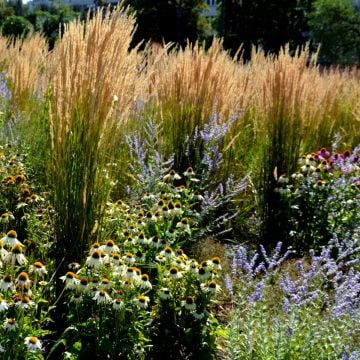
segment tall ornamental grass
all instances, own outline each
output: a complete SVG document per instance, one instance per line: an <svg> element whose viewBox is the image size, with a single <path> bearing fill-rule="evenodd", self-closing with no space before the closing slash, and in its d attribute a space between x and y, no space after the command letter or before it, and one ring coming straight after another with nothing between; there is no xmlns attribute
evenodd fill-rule
<svg viewBox="0 0 360 360"><path fill-rule="evenodd" d="M112 174L112 166L113 154L116 149L117 137L131 109L141 82L138 72L140 60L136 50L129 50L134 28L134 19L119 7L112 12L98 11L92 18L88 17L85 23L76 20L67 25L62 38L56 45L47 62L49 74L48 81L51 90L50 105L50 143L51 161L49 182L52 188L54 206L57 213L57 256L63 256L69 261L76 259L80 261L84 256L84 250L92 239L96 237L96 224L101 222L102 207L107 197Z"/></svg>

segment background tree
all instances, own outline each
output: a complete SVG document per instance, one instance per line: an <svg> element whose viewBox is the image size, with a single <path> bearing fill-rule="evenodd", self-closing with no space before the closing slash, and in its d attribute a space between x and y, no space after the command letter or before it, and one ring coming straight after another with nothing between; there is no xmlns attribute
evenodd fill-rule
<svg viewBox="0 0 360 360"><path fill-rule="evenodd" d="M159 0L155 1L147 0L128 0L124 3L130 6L131 11L135 12L138 26L133 41L134 44L138 43L143 40L151 40L157 42L175 42L184 45L188 39L192 42L204 36L205 30L205 22L201 14L203 9L205 9L205 4L203 0Z"/></svg>
<svg viewBox="0 0 360 360"><path fill-rule="evenodd" d="M338 63L343 64L360 63L360 1L357 6L355 1L347 0L314 0L313 9L310 15L309 23L312 30L311 35L314 42L321 45L320 52L320 60L326 63Z"/></svg>
<svg viewBox="0 0 360 360"><path fill-rule="evenodd" d="M249 57L252 45L260 46L264 49L266 53L273 52L278 52L281 47L288 43L292 49L306 42L308 29L307 24L307 14L310 13L312 0L222 0L219 5L219 14L215 24L220 35L224 37L224 46L229 49L236 51L242 43L245 53L245 57Z"/></svg>
<svg viewBox="0 0 360 360"><path fill-rule="evenodd" d="M32 25L28 20L23 17L19 16L13 15L8 17L7 17L5 21L3 22L2 33L3 36L7 36L20 37L25 36L33 30L33 26Z"/></svg>

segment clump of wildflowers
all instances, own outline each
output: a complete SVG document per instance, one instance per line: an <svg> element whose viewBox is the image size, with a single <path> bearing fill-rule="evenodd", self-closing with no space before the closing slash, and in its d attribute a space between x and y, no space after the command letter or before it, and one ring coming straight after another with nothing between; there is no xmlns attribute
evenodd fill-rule
<svg viewBox="0 0 360 360"><path fill-rule="evenodd" d="M358 209L360 205L360 147L351 150L346 150L342 153L334 152L322 148L316 152L303 156L299 161L299 171L291 175L291 181L283 182L280 176L276 190L287 204L288 230L287 241L293 244L299 250L307 250L311 248L318 248L322 245L326 245L334 233L342 237L347 233L355 230L360 222L360 217Z"/></svg>

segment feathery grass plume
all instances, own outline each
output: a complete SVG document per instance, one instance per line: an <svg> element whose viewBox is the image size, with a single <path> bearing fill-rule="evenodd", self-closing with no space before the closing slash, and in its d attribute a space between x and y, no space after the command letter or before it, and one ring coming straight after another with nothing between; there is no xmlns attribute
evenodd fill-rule
<svg viewBox="0 0 360 360"><path fill-rule="evenodd" d="M148 90L156 99L156 103L159 108L158 115L163 123L165 144L169 154L175 153L175 167L181 170L189 165L185 158L185 139L187 135L192 136L196 127L201 127L208 119L216 103L218 112L223 113L226 117L238 107L238 97L235 90L236 68L235 62L222 48L221 41L215 40L207 51L199 44L192 45L188 44L184 49L175 49L168 52L166 48L162 53L156 51L150 56L148 69L149 81Z"/></svg>
<svg viewBox="0 0 360 360"><path fill-rule="evenodd" d="M116 149L117 137L133 105L133 101L136 97L141 76L139 72L141 59L136 49L129 51L129 46L134 32L134 17L126 15L126 10L118 7L111 12L100 10L91 18L89 13L85 23L76 20L66 25L62 39L55 44L54 50L49 59L49 82L52 93L50 105L50 146L51 156L50 183L53 189L53 201L57 216L57 248L58 257L64 256L69 263L75 259L81 261L84 257L84 250L95 234L91 232L97 220L101 223L101 209L107 197L111 178L111 163Z"/></svg>
<svg viewBox="0 0 360 360"><path fill-rule="evenodd" d="M38 91L42 72L44 68L45 61L48 50L48 46L46 40L42 35L34 34L24 39L12 40L12 39L8 41L7 46L3 55L9 81L9 88L12 94L12 99L13 107L18 109L21 111L30 111L33 98Z"/></svg>

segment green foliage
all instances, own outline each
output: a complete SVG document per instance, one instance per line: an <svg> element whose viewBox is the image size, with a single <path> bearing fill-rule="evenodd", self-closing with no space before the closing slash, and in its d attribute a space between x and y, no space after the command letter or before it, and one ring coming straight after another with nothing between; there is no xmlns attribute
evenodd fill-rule
<svg viewBox="0 0 360 360"><path fill-rule="evenodd" d="M225 0L221 2L219 13L216 23L219 34L224 37L224 46L234 52L236 52L242 43L245 51L245 58L249 58L252 45L260 46L267 52L278 52L283 45L290 43L292 50L306 41L303 34L307 30L306 19L305 18L310 6L310 1L300 2L296 0L267 1L259 0L255 1L251 0L236 1L238 0Z"/></svg>
<svg viewBox="0 0 360 360"><path fill-rule="evenodd" d="M134 38L133 43L136 44L141 41L148 40L161 43L166 42L175 42L184 46L187 40L194 42L202 36L204 32L204 22L201 21L201 10L204 9L204 2L201 0L173 0L169 1L165 0L150 3L146 0L137 0L135 1L125 1L125 4L130 6L130 10L135 11L138 25Z"/></svg>
<svg viewBox="0 0 360 360"><path fill-rule="evenodd" d="M313 9L309 16L309 23L312 31L311 36L316 43L321 45L320 54L320 59L327 63L350 64L359 63L360 59L360 9L354 5L351 0L315 0L313 4Z"/></svg>
<svg viewBox="0 0 360 360"><path fill-rule="evenodd" d="M3 24L2 31L3 36L12 37L24 37L30 33L32 30L33 32L33 27L31 23L23 17L19 16L12 15L12 16L7 17Z"/></svg>

